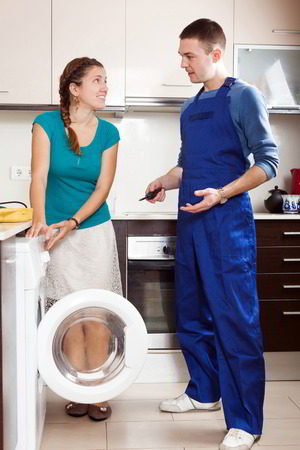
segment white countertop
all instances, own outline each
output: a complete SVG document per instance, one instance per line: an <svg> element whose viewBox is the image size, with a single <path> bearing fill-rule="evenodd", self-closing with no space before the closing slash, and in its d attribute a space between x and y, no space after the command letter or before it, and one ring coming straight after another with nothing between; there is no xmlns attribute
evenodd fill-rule
<svg viewBox="0 0 300 450"><path fill-rule="evenodd" d="M8 223L0 223L0 241L2 241L11 237L27 229L31 226L31 221L26 221L28 222Z"/></svg>
<svg viewBox="0 0 300 450"><path fill-rule="evenodd" d="M254 213L254 216L255 220L300 220L300 214L294 214L284 213L280 214L262 213Z"/></svg>
<svg viewBox="0 0 300 450"><path fill-rule="evenodd" d="M169 212L161 213L153 214L155 213L139 212L130 212L116 215L111 218L114 220L177 220L177 213ZM7 239L27 229L31 226L31 221L15 223L0 223L0 241ZM255 213L254 216L255 220L300 220L300 214L282 214L260 213Z"/></svg>
<svg viewBox="0 0 300 450"><path fill-rule="evenodd" d="M113 220L177 220L177 213L169 212L160 213L138 212L127 212L129 213L124 213L111 216ZM300 220L300 214L282 214L260 213L255 213L254 216L255 220Z"/></svg>

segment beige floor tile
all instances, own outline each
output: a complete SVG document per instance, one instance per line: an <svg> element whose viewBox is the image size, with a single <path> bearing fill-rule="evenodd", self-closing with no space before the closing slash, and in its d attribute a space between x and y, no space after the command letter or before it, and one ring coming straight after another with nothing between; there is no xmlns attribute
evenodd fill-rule
<svg viewBox="0 0 300 450"><path fill-rule="evenodd" d="M224 437L224 428L223 421L218 420L212 421L206 421L201 422L197 421L167 422L136 422L112 423L107 423L108 449L145 449L165 447L171 448L186 447L216 447Z"/></svg>
<svg viewBox="0 0 300 450"><path fill-rule="evenodd" d="M207 412L209 411L191 411L184 413L174 413L172 414L174 421L192 421L213 420L224 420L224 416L223 409L220 409L222 410Z"/></svg>
<svg viewBox="0 0 300 450"><path fill-rule="evenodd" d="M265 419L264 425L263 434L259 442L259 446L271 446L275 445L280 446L299 445L300 441L300 419Z"/></svg>
<svg viewBox="0 0 300 450"><path fill-rule="evenodd" d="M268 395L268 393L277 393L291 395L300 395L300 381L270 381L266 383L266 395Z"/></svg>
<svg viewBox="0 0 300 450"><path fill-rule="evenodd" d="M298 394L295 393L294 395L293 393L288 396L291 401L300 409L300 393Z"/></svg>
<svg viewBox="0 0 300 450"><path fill-rule="evenodd" d="M146 399L161 399L177 397L178 396L185 392L186 387L186 383L134 383L124 392L117 397L116 400L123 400L132 399L130 400L139 399L137 400Z"/></svg>
<svg viewBox="0 0 300 450"><path fill-rule="evenodd" d="M267 393L265 400L264 407L264 415L265 419L272 419L281 418L285 419L294 418L300 418L300 410L290 398L285 394L271 393Z"/></svg>
<svg viewBox="0 0 300 450"><path fill-rule="evenodd" d="M187 447L183 450L219 450L219 445L211 447L204 447L206 448L202 447L192 448ZM260 446L259 448L257 444L254 444L252 448L255 449L260 450ZM268 450L271 450L269 446ZM293 450L293 449L294 448L290 449ZM272 449L273 450L273 446Z"/></svg>
<svg viewBox="0 0 300 450"><path fill-rule="evenodd" d="M263 446L259 445L255 448L257 448L257 450L300 450L300 445L296 445L288 446L285 445L281 446L277 446L271 445L273 446Z"/></svg>
<svg viewBox="0 0 300 450"><path fill-rule="evenodd" d="M159 400L153 400L147 399L146 401L144 400L110 401L110 404L112 408L112 415L109 420L111 422L122 422L153 421L172 421L173 419L171 413L164 413L160 412L159 407Z"/></svg>
<svg viewBox="0 0 300 450"><path fill-rule="evenodd" d="M76 424L87 420L87 416L77 418L67 415L64 408L68 401L60 397L54 393L48 388L47 397L47 402L46 417L45 419L46 423L69 424Z"/></svg>
<svg viewBox="0 0 300 450"><path fill-rule="evenodd" d="M41 447L41 450L83 450L106 449L106 428L104 423L97 423L89 420L88 422L77 422L76 425L66 424L46 424L44 431L43 439Z"/></svg>

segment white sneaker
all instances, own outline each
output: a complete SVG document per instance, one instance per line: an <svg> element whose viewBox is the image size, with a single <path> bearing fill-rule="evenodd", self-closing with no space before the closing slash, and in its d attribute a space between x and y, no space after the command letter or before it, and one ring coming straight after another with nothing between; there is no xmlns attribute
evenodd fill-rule
<svg viewBox="0 0 300 450"><path fill-rule="evenodd" d="M258 436L249 433L243 430L239 429L231 428L220 445L219 450L250 450L254 444L255 440Z"/></svg>
<svg viewBox="0 0 300 450"><path fill-rule="evenodd" d="M161 411L178 413L185 412L193 410L214 411L219 410L221 406L219 401L211 403L202 403L194 400L189 397L185 393L174 399L169 399L165 400L160 403L159 407Z"/></svg>

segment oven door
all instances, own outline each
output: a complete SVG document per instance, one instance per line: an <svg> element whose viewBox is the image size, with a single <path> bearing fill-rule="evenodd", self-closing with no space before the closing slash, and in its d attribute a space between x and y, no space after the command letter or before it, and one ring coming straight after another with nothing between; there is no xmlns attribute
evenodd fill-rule
<svg viewBox="0 0 300 450"><path fill-rule="evenodd" d="M83 403L94 403L112 399L126 389L136 378L143 366L147 352L147 333L145 325L140 315L134 306L120 295L105 290L95 289L88 289L73 293L63 298L51 307L40 322L38 329L38 368L47 385L56 393L62 397L72 401ZM74 342L78 342L78 347L74 346Z"/></svg>
<svg viewBox="0 0 300 450"><path fill-rule="evenodd" d="M175 296L174 281L174 275L175 263L174 258L167 260L128 260L127 285L127 299L134 305L141 315L146 325L148 336L149 349L175 349L180 347L176 338Z"/></svg>

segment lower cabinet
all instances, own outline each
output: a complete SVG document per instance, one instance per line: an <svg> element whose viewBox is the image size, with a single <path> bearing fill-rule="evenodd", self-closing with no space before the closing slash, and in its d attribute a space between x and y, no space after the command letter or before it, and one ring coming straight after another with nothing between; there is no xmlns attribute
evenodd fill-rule
<svg viewBox="0 0 300 450"><path fill-rule="evenodd" d="M257 246L257 286L260 305L261 324L263 333L265 351L269 352L280 351L300 351L300 341L297 336L300 328L300 220L256 220Z"/></svg>
<svg viewBox="0 0 300 450"><path fill-rule="evenodd" d="M283 219L281 220L256 220L257 246L257 283L258 295L260 300L261 320L265 352L300 351L300 341L298 334L300 327L300 220ZM116 234L124 296L126 294L127 250L127 236L176 235L176 220L117 220L113 221Z"/></svg>

